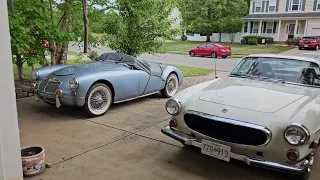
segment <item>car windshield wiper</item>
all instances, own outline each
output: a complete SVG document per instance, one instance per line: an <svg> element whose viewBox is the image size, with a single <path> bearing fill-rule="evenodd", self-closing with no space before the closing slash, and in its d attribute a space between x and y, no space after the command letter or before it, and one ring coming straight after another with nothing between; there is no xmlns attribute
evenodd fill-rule
<svg viewBox="0 0 320 180"><path fill-rule="evenodd" d="M238 73L230 73L230 75L234 76L238 76L244 78L254 78L258 76L254 76L250 74Z"/></svg>

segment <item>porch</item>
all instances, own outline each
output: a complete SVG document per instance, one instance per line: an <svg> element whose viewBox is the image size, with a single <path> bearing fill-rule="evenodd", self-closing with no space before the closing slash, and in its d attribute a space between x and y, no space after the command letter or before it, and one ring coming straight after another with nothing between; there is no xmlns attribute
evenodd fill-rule
<svg viewBox="0 0 320 180"><path fill-rule="evenodd" d="M307 29L307 25L308 21L306 20L250 20L252 21L247 21L247 32L243 35L248 36L248 35L253 36L258 36L271 37L276 41L285 41L290 38L297 37L301 37L306 36Z"/></svg>

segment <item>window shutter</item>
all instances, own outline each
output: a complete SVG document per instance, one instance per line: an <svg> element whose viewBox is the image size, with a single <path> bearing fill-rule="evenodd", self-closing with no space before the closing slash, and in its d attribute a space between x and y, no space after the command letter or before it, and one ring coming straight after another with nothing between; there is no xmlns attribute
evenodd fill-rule
<svg viewBox="0 0 320 180"><path fill-rule="evenodd" d="M265 8L265 1L262 1L262 8L261 12L264 12Z"/></svg>
<svg viewBox="0 0 320 180"><path fill-rule="evenodd" d="M253 22L251 22L250 31L250 33L253 33Z"/></svg>
<svg viewBox="0 0 320 180"><path fill-rule="evenodd" d="M261 32L266 33L267 26L267 22L263 22L263 28L262 26L263 30L263 31Z"/></svg>
<svg viewBox="0 0 320 180"><path fill-rule="evenodd" d="M277 22L274 22L273 31L273 33L276 33L277 26Z"/></svg>
<svg viewBox="0 0 320 180"><path fill-rule="evenodd" d="M252 13L256 12L255 11L255 2L253 0L252 7Z"/></svg>
<svg viewBox="0 0 320 180"><path fill-rule="evenodd" d="M266 12L269 12L269 1L266 1Z"/></svg>
<svg viewBox="0 0 320 180"><path fill-rule="evenodd" d="M289 1L291 0L287 0L286 5L286 11L290 10L289 9Z"/></svg>
<svg viewBox="0 0 320 180"><path fill-rule="evenodd" d="M276 5L276 10L274 11L278 12L279 6L279 0L277 0Z"/></svg>
<svg viewBox="0 0 320 180"><path fill-rule="evenodd" d="M306 0L303 0L302 3L302 11L304 11L305 10Z"/></svg>
<svg viewBox="0 0 320 180"><path fill-rule="evenodd" d="M317 10L317 0L314 0L313 10Z"/></svg>

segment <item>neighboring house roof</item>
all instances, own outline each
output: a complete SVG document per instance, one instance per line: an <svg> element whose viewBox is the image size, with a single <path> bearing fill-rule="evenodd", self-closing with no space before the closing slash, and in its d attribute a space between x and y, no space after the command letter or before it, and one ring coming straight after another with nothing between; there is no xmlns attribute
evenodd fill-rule
<svg viewBox="0 0 320 180"><path fill-rule="evenodd" d="M320 12L316 12L314 13L282 13L266 14L268 13L260 14L250 14L244 17L245 20L256 20L271 19L275 19L279 20L286 19L298 19L315 18L320 18Z"/></svg>

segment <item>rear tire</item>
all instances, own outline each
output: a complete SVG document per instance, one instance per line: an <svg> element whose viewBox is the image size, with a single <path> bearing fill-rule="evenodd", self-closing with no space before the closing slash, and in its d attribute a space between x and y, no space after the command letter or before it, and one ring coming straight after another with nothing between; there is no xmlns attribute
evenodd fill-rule
<svg viewBox="0 0 320 180"><path fill-rule="evenodd" d="M303 50L303 48L299 47L299 50Z"/></svg>
<svg viewBox="0 0 320 180"><path fill-rule="evenodd" d="M216 52L212 52L211 55L212 58L217 58L217 56Z"/></svg>
<svg viewBox="0 0 320 180"><path fill-rule="evenodd" d="M190 51L190 53L189 53L191 57L195 57L196 55L194 51Z"/></svg>
<svg viewBox="0 0 320 180"><path fill-rule="evenodd" d="M113 97L111 89L106 85L102 83L96 83L98 84L94 84L88 91L85 100L85 105L84 107L89 117L95 117L100 116L106 113L112 103L112 97Z"/></svg>
<svg viewBox="0 0 320 180"><path fill-rule="evenodd" d="M222 56L223 59L224 57L224 59L228 57L226 56Z"/></svg>
<svg viewBox="0 0 320 180"><path fill-rule="evenodd" d="M161 95L166 98L173 97L171 96L175 95L178 89L179 84L178 77L174 74L171 73L168 77L166 81L166 85L165 85L164 89L161 90Z"/></svg>

